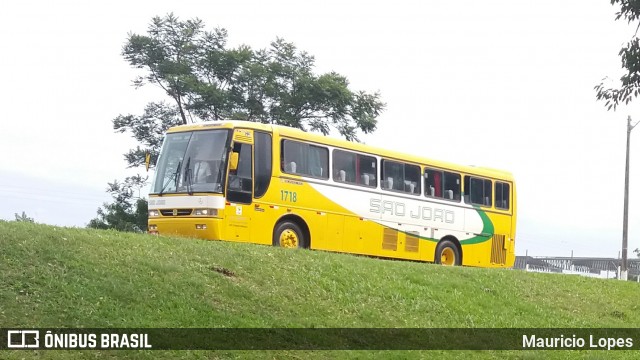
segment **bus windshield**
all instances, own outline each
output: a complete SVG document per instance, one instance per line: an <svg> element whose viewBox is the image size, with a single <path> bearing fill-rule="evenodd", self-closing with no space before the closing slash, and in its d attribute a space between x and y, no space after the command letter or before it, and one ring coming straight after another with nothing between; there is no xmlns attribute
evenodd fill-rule
<svg viewBox="0 0 640 360"><path fill-rule="evenodd" d="M229 130L210 130L208 131L201 131L174 133L167 134L158 159L155 176L152 185L151 194L180 193L207 192L222 193L224 186L226 162L229 134Z"/></svg>

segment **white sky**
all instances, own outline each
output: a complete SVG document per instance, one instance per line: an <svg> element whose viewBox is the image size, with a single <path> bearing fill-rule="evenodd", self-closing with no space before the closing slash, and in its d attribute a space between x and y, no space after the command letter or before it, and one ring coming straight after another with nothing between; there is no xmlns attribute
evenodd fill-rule
<svg viewBox="0 0 640 360"><path fill-rule="evenodd" d="M137 74L119 54L129 32L145 33L152 16L173 12L183 20L198 16L209 27L226 27L232 47L242 43L263 49L279 35L316 57L317 72L335 71L348 77L354 90L379 91L387 105L375 134L360 137L366 143L448 161L512 170L517 180L519 213L516 251L519 255L598 256L619 256L622 232L625 132L627 115L640 121L639 105L619 108L617 112L607 112L603 103L596 102L593 88L605 75L616 79L620 74L619 50L636 28L614 20L615 9L608 0L520 1L511 0L411 1L125 1L4 1L0 30L1 109L0 156L0 218L13 219L13 213L24 211L41 223L82 226L95 216L95 209L109 196L103 192L107 182L127 176L123 154L136 143L126 135L113 133L111 120L119 114L141 114L146 102L165 99L160 91L149 86L135 91L130 82ZM631 201L629 223L629 253L640 245L640 129L632 133L631 164Z"/></svg>

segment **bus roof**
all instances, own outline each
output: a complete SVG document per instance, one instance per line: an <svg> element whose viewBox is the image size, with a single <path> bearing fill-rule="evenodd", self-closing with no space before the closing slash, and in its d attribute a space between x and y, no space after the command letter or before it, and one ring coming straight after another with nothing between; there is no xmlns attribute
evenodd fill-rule
<svg viewBox="0 0 640 360"><path fill-rule="evenodd" d="M216 128L245 128L275 133L285 137L294 138L302 140L331 146L379 156L386 158L393 159L465 173L505 180L513 182L513 177L511 173L506 171L485 167L467 166L399 152L391 150L335 138L322 135L318 133L306 132L302 130L281 125L265 124L256 122L236 120L226 120L222 121L212 121L176 126L168 129L167 133L190 131L208 130Z"/></svg>

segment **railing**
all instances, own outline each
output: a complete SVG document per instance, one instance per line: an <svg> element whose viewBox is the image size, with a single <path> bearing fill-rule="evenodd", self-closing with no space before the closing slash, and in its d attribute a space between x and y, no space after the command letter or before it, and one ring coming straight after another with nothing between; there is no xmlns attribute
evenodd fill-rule
<svg viewBox="0 0 640 360"><path fill-rule="evenodd" d="M516 256L516 260L513 268L534 272L574 274L592 277L605 278L616 278L622 260L613 258L555 257L542 257ZM640 259L627 259L629 279L633 279L640 280Z"/></svg>

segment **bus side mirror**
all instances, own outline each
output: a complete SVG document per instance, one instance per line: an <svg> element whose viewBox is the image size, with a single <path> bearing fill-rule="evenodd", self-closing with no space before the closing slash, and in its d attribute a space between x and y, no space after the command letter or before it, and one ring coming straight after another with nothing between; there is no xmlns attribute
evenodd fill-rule
<svg viewBox="0 0 640 360"><path fill-rule="evenodd" d="M237 152L231 152L229 161L230 159L229 167L230 171L234 171L238 169L239 153Z"/></svg>

